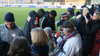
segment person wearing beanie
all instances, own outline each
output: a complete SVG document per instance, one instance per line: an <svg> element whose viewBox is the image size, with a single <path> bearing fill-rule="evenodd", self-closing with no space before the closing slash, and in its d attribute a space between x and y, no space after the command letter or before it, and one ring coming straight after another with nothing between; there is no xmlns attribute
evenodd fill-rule
<svg viewBox="0 0 100 56"><path fill-rule="evenodd" d="M61 36L57 38L56 42L57 40L57 46L56 46L54 51L55 55L60 56L82 56L82 43L81 36L80 35L74 27L75 27L71 22L65 21L62 25L63 36L61 38ZM57 51L58 49L59 47L59 51Z"/></svg>
<svg viewBox="0 0 100 56"><path fill-rule="evenodd" d="M4 18L5 24L1 24L0 27L0 40L4 41L10 44L12 42L13 38L15 38L17 36L24 36L23 30L18 26L15 24L15 20L14 15L12 12L7 12L9 13L6 13Z"/></svg>
<svg viewBox="0 0 100 56"><path fill-rule="evenodd" d="M24 28L24 34L30 45L32 44L31 40L31 36L30 33L33 28L35 28L39 27L39 18L37 13L33 10L29 12L29 15L27 19L26 18L26 22Z"/></svg>
<svg viewBox="0 0 100 56"><path fill-rule="evenodd" d="M68 21L70 17L69 15L65 14L63 16L62 14L62 19L60 20L59 21L57 24L58 27L62 25L64 21Z"/></svg>
<svg viewBox="0 0 100 56"><path fill-rule="evenodd" d="M42 18L40 26L42 28L49 27L53 30L54 34L56 30L55 27L55 17L57 16L57 12L54 10L52 10L46 14L47 15Z"/></svg>
<svg viewBox="0 0 100 56"><path fill-rule="evenodd" d="M68 8L67 13L69 15L72 17L74 16L74 9L72 8Z"/></svg>
<svg viewBox="0 0 100 56"><path fill-rule="evenodd" d="M62 16L66 14L71 16L72 17L76 15L74 15L74 11L76 8L75 4L74 6L73 4L72 8L68 8L67 11L66 11L62 13L61 12L60 19L61 21L62 17Z"/></svg>
<svg viewBox="0 0 100 56"><path fill-rule="evenodd" d="M14 22L15 20L13 13L9 12L5 15L4 19L6 23L7 22Z"/></svg>

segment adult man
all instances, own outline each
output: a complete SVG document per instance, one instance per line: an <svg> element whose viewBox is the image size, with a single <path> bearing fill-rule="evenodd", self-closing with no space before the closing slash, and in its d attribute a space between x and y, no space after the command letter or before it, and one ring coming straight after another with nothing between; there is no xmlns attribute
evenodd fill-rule
<svg viewBox="0 0 100 56"><path fill-rule="evenodd" d="M73 10L73 15L76 8L76 6L74 4L72 7L74 11Z"/></svg>
<svg viewBox="0 0 100 56"><path fill-rule="evenodd" d="M36 28L40 26L40 22L39 19L44 16L45 12L43 9L40 9L36 12L33 10L29 12L29 15L26 21L24 28L24 33L26 38L30 44L31 45L32 41L31 43L31 38L30 33L33 28Z"/></svg>
<svg viewBox="0 0 100 56"><path fill-rule="evenodd" d="M5 19L3 20L5 20L5 24L1 24L0 27L0 36L1 38L0 39L3 41L5 41L9 43L9 45L12 41L14 37L15 38L17 36L24 36L23 30L18 26L15 24L15 19L13 13L9 12L5 15Z"/></svg>
<svg viewBox="0 0 100 56"><path fill-rule="evenodd" d="M39 19L43 17L45 14L45 13L44 9L39 9L37 12Z"/></svg>
<svg viewBox="0 0 100 56"><path fill-rule="evenodd" d="M62 19L60 20L59 21L57 24L58 27L62 25L64 21L68 21L70 17L69 15L65 14L66 15L62 15Z"/></svg>
<svg viewBox="0 0 100 56"><path fill-rule="evenodd" d="M67 15L71 16L72 18L74 15L74 9L72 8L68 8L66 12L61 13L60 18L60 20L64 18L61 17L66 14Z"/></svg>
<svg viewBox="0 0 100 56"><path fill-rule="evenodd" d="M56 31L55 26L55 18L57 14L55 10L51 10L51 12L47 14L47 15L42 18L41 25L39 25L43 28L47 27L51 27L51 28L53 31L54 33Z"/></svg>
<svg viewBox="0 0 100 56"><path fill-rule="evenodd" d="M81 50L82 52L81 48L82 50L82 41L80 35L79 33L78 35L78 33L75 29L74 25L71 23L67 21L65 21L62 26L63 31L64 35L63 37L59 37L57 40L58 47L61 49L59 50L58 54L56 53L57 56L81 56L82 54Z"/></svg>
<svg viewBox="0 0 100 56"><path fill-rule="evenodd" d="M74 5L72 7L74 11L76 8L76 6Z"/></svg>
<svg viewBox="0 0 100 56"><path fill-rule="evenodd" d="M30 46L32 42L31 41L31 37L30 33L33 28L35 28L39 27L39 19L37 13L33 10L29 12L29 15L26 21L24 28L24 34L26 38L30 44Z"/></svg>

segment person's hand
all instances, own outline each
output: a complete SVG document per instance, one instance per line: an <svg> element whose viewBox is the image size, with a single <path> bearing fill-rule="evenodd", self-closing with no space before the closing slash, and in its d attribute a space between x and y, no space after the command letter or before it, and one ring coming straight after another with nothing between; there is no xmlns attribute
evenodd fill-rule
<svg viewBox="0 0 100 56"><path fill-rule="evenodd" d="M53 41L54 45L55 49L57 46L58 45L54 42Z"/></svg>
<svg viewBox="0 0 100 56"><path fill-rule="evenodd" d="M89 21L86 16L84 16L85 18L86 24L88 24L88 20Z"/></svg>
<svg viewBox="0 0 100 56"><path fill-rule="evenodd" d="M86 24L88 24L89 20L87 18L86 20Z"/></svg>
<svg viewBox="0 0 100 56"><path fill-rule="evenodd" d="M92 18L93 17L90 13L90 18Z"/></svg>

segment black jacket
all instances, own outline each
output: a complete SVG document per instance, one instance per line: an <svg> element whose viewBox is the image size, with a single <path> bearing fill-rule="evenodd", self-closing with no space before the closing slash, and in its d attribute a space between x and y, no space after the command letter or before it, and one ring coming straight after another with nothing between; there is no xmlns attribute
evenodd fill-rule
<svg viewBox="0 0 100 56"><path fill-rule="evenodd" d="M51 18L50 19L49 14L45 16L44 16L41 21L41 27L43 28L47 27L51 27L51 28L53 31L56 30L55 27L55 18Z"/></svg>
<svg viewBox="0 0 100 56"><path fill-rule="evenodd" d="M35 56L36 54L40 56L48 56L49 50L49 46L48 45L42 46L34 46L32 43L31 47L32 53L34 53Z"/></svg>
<svg viewBox="0 0 100 56"><path fill-rule="evenodd" d="M61 19L57 24L58 27L64 23L62 22L66 21Z"/></svg>
<svg viewBox="0 0 100 56"><path fill-rule="evenodd" d="M95 8L93 7L91 7L90 10L91 15L93 15L95 10Z"/></svg>
<svg viewBox="0 0 100 56"><path fill-rule="evenodd" d="M85 19L83 16L81 18L77 20L77 26L76 24L77 29L81 35L82 36L83 46L83 54L85 54L89 55L90 54L93 47L94 41L96 37L96 34L100 28L100 20L94 20L96 21L90 20L89 20L88 24L86 24Z"/></svg>
<svg viewBox="0 0 100 56"><path fill-rule="evenodd" d="M31 37L30 33L33 28L35 28L35 26L36 16L38 18L37 23L37 27L39 27L39 19L37 15L36 14L36 13L31 14L33 15L29 14L29 15L31 19L29 21L27 18L24 28L24 34L26 38L31 45L32 41L31 43Z"/></svg>
<svg viewBox="0 0 100 56"><path fill-rule="evenodd" d="M9 48L10 45L6 42L0 40L0 56L7 56L7 55Z"/></svg>

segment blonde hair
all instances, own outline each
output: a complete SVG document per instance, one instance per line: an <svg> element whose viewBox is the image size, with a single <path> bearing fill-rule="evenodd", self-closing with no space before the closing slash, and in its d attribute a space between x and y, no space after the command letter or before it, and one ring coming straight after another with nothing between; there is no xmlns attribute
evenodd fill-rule
<svg viewBox="0 0 100 56"><path fill-rule="evenodd" d="M32 29L31 33L31 37L32 43L33 44L36 46L43 46L48 44L49 40L49 39L46 34L42 28L34 28L36 29Z"/></svg>
<svg viewBox="0 0 100 56"><path fill-rule="evenodd" d="M87 14L88 12L89 14L89 9L85 7L83 10L83 15L86 16Z"/></svg>

